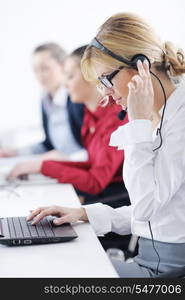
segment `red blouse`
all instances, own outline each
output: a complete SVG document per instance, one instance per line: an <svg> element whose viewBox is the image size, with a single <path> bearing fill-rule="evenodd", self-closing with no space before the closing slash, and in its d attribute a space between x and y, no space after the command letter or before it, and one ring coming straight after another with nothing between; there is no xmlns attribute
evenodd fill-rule
<svg viewBox="0 0 185 300"><path fill-rule="evenodd" d="M105 107L98 107L96 111L92 113L86 107L85 109L83 125L81 130L83 143L88 152L88 161L83 162L59 161L45 161L42 165L41 171L44 175L57 178L59 182L73 184L75 188L89 194L97 194L103 191L110 183L122 181L122 168L124 156L123 150L119 151L116 148L109 146L110 134L117 129L117 127L122 125L128 121L127 116L123 122L119 120L117 115L121 110L120 106L113 104Z"/></svg>

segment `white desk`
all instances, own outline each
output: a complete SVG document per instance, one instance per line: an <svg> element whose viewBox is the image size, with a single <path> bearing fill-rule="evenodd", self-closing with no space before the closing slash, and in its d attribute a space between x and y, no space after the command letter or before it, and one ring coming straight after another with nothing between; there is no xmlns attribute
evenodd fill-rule
<svg viewBox="0 0 185 300"><path fill-rule="evenodd" d="M90 224L79 223L73 226L79 237L73 241L65 243L25 246L15 246L11 247L0 245L0 277L56 277L63 278L67 277L76 278L114 277L118 277L109 260L90 225ZM8 191L0 191L0 217L11 216L21 216L28 215L30 209L38 208L38 206L57 205L76 207L80 205L75 192L71 185L56 184L45 186L23 186L16 189L17 196L13 193L8 195Z"/></svg>

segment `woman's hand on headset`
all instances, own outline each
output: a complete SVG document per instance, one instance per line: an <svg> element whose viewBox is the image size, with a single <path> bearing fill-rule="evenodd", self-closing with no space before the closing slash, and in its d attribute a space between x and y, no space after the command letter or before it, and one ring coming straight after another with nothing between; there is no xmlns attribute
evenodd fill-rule
<svg viewBox="0 0 185 300"><path fill-rule="evenodd" d="M127 104L128 116L130 121L138 119L145 119L150 120L152 119L152 115L154 102L154 94L153 87L151 79L151 75L149 69L149 65L146 59L143 63L140 60L137 62L138 74L133 76L132 79L128 84L129 92L128 91Z"/></svg>

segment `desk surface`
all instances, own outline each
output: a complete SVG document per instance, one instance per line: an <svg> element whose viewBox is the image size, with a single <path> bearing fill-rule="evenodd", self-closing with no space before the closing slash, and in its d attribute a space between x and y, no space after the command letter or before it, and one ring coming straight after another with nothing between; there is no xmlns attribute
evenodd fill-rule
<svg viewBox="0 0 185 300"><path fill-rule="evenodd" d="M75 240L65 243L39 245L25 246L20 246L8 247L0 244L0 277L58 277L62 278L67 277L83 277L87 278L102 277L118 277L107 256L90 225L91 224L79 222L78 224L73 225L79 237ZM51 184L53 185L31 186L26 186L18 187L12 192L8 190L0 191L0 217L28 215L30 210L42 206L46 206L55 204L65 206L76 207L80 205L78 198L72 186L65 184Z"/></svg>

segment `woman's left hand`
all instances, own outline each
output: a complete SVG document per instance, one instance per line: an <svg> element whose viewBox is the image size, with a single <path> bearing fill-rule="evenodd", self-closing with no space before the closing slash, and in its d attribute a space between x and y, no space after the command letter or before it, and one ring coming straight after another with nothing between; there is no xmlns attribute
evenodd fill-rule
<svg viewBox="0 0 185 300"><path fill-rule="evenodd" d="M149 69L149 65L147 60L143 61L145 62L138 61L137 66L138 70L138 74L132 77L132 79L128 84L129 91L127 99L127 104L128 116L130 121L138 119L146 119L150 120L152 119L152 115L154 102L154 94L153 87L151 79L151 75Z"/></svg>
<svg viewBox="0 0 185 300"><path fill-rule="evenodd" d="M12 180L22 175L30 174L39 173L41 169L42 161L38 159L33 159L35 160L31 160L20 163L15 166L10 172L7 177L7 180Z"/></svg>

